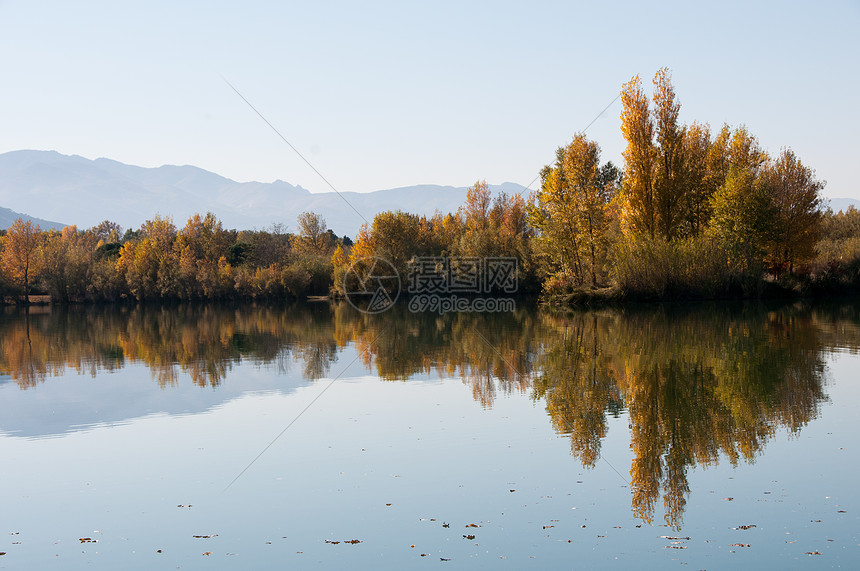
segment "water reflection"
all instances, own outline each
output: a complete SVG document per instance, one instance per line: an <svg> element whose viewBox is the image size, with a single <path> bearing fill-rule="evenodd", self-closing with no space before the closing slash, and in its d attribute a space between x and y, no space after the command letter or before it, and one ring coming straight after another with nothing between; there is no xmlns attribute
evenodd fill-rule
<svg viewBox="0 0 860 571"><path fill-rule="evenodd" d="M182 372L197 385L216 387L227 381L232 365L244 361L275 366L283 372L294 360L301 364L303 377L310 380L328 377L343 348L353 344L365 367L385 381L402 381L419 374L458 376L471 386L475 400L489 408L500 393L521 392L544 402L556 432L569 437L572 454L588 468L600 460L601 443L608 431L608 416L629 415L633 459L630 471L633 511L648 523L662 494L666 524L679 529L690 489L687 477L689 467L754 460L777 429L795 433L816 416L825 397L827 352L835 349L856 351L860 345L860 315L853 305L798 304L781 306L710 304L557 314L522 305L514 314L411 314L404 305L380 315L362 315L346 305L313 304L284 307L252 306L97 307L39 310L24 314L8 309L0 320L0 370L25 390L70 370L88 374L118 370L131 362L145 364L161 389L176 385Z"/></svg>
<svg viewBox="0 0 860 571"><path fill-rule="evenodd" d="M626 407L629 415L633 460L630 472L635 514L650 523L656 502L662 491L666 524L680 528L689 487L686 474L689 467L714 465L722 456L735 465L741 459L752 461L779 427L794 433L817 416L820 404L826 399L824 388L826 378L825 353L831 346L825 331L833 326L833 313L800 306L769 310L760 305L741 307L710 305L694 307L672 306L649 311L607 312L545 317L547 325L557 334L547 336L547 347L538 362L540 373L534 383L536 396L545 397L556 431L570 435L572 452L589 468L599 459L601 439L606 435L606 416ZM857 345L857 337L841 341Z"/></svg>

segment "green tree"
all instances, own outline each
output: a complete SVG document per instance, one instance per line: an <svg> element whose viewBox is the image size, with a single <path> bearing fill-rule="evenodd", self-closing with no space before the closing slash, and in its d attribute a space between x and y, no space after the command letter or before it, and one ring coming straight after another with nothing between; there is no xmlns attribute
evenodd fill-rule
<svg viewBox="0 0 860 571"><path fill-rule="evenodd" d="M768 248L773 238L776 212L770 193L769 182L752 168L731 167L725 183L712 197L711 206L713 213L710 229L713 235L720 239L729 252L735 268L744 274L760 275Z"/></svg>

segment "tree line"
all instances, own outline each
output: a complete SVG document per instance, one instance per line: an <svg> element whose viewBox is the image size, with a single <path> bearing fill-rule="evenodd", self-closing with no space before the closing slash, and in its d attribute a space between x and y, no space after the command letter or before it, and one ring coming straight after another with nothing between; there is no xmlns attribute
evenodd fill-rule
<svg viewBox="0 0 860 571"><path fill-rule="evenodd" d="M27 302L32 294L48 295L55 302L139 300L175 300L298 297L309 295L327 295L331 284L331 257L335 247L352 244L348 237L337 237L318 214L307 212L297 217L298 233L289 233L278 224L264 230L226 230L213 214L193 215L179 230L170 218L157 216L145 222L139 229L123 231L117 223L106 221L84 231L71 226L59 230L43 231L29 221L17 220L0 239L0 291L6 298Z"/></svg>

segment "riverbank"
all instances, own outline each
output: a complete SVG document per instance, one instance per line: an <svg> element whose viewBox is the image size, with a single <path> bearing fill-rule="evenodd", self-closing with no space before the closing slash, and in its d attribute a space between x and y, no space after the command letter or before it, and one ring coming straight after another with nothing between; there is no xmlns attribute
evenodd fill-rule
<svg viewBox="0 0 860 571"><path fill-rule="evenodd" d="M540 299L541 304L556 307L589 307L638 303L686 301L806 299L852 297L860 295L860 260L845 265L835 264L814 274L810 273L784 274L779 277L767 275L757 279L747 277L730 281L715 287L713 283L697 287L691 284L680 284L664 281L644 287L626 288L615 285L595 288L577 287L544 291Z"/></svg>

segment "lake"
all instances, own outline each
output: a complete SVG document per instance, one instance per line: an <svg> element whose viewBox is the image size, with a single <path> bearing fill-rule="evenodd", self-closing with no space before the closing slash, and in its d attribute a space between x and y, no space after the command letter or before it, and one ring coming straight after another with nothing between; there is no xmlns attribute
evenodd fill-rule
<svg viewBox="0 0 860 571"><path fill-rule="evenodd" d="M811 569L860 566L860 449L853 440L860 431L860 306L859 302L735 303L648 305L574 312L547 312L522 300L513 313L412 314L404 303L378 315L364 315L346 304L6 308L0 311L0 478L0 569L303 568L570 568Z"/></svg>

